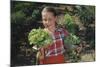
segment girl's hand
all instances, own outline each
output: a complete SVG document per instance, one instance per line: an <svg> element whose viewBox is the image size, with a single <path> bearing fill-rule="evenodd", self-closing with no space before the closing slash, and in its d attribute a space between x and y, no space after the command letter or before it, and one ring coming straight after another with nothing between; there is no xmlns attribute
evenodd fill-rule
<svg viewBox="0 0 100 67"><path fill-rule="evenodd" d="M42 53L39 51L38 50L36 57L36 58L40 60L44 59L44 57L43 53Z"/></svg>
<svg viewBox="0 0 100 67"><path fill-rule="evenodd" d="M40 51L37 52L36 58L40 60L44 59L45 54L44 53L44 49L42 48L41 47Z"/></svg>
<svg viewBox="0 0 100 67"><path fill-rule="evenodd" d="M37 53L36 58L40 60L44 59L45 57L45 53L49 52L48 51L47 48L48 50L49 45L45 45L47 46L43 46L42 49L41 47Z"/></svg>

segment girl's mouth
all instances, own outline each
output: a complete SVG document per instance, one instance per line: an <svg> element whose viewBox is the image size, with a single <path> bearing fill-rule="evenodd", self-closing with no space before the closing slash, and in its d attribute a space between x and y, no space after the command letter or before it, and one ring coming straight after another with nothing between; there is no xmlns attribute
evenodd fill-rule
<svg viewBox="0 0 100 67"><path fill-rule="evenodd" d="M48 28L52 25L45 25L46 28Z"/></svg>

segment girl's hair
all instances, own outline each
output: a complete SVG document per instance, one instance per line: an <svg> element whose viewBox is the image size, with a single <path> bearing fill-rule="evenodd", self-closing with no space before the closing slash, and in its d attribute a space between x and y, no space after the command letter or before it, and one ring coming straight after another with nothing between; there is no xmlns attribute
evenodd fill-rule
<svg viewBox="0 0 100 67"><path fill-rule="evenodd" d="M47 11L48 12L52 12L54 16L57 16L56 10L52 7L44 7L42 11L43 12Z"/></svg>

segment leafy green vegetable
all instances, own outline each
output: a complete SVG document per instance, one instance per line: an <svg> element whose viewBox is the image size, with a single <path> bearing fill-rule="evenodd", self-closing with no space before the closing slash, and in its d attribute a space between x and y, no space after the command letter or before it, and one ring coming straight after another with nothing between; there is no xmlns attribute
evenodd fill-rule
<svg viewBox="0 0 100 67"><path fill-rule="evenodd" d="M76 29L75 28L76 24L75 24L73 19L72 16L67 13L63 16L63 19L62 17L58 19L58 24L57 22L59 28L60 27L64 27L65 28L70 32L74 34L75 34Z"/></svg>
<svg viewBox="0 0 100 67"><path fill-rule="evenodd" d="M70 32L69 36L64 39L64 43L67 44L69 44L74 45L79 43L80 41L79 37L78 37L75 35L71 33Z"/></svg>
<svg viewBox="0 0 100 67"><path fill-rule="evenodd" d="M52 39L52 38L49 34L49 33L40 28L38 29L32 29L28 36L28 41L29 39L30 45L34 44L32 45L37 45L39 47L43 47L43 46L51 44L53 40Z"/></svg>

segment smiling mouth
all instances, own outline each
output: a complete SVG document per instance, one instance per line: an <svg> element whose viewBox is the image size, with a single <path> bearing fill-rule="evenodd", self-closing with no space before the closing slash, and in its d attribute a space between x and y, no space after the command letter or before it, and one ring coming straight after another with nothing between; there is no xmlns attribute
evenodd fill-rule
<svg viewBox="0 0 100 67"><path fill-rule="evenodd" d="M50 27L52 25L45 25L46 28Z"/></svg>

